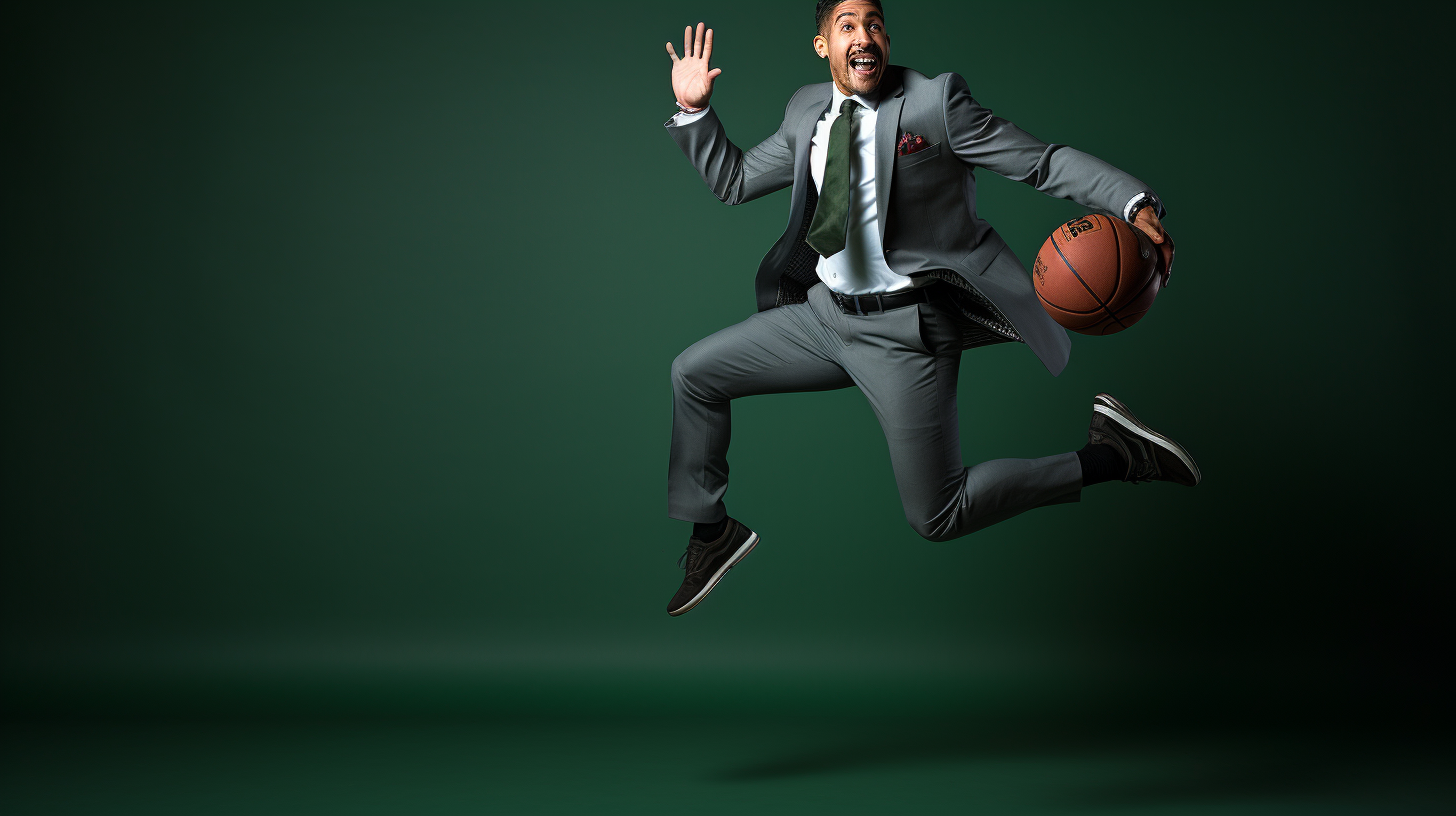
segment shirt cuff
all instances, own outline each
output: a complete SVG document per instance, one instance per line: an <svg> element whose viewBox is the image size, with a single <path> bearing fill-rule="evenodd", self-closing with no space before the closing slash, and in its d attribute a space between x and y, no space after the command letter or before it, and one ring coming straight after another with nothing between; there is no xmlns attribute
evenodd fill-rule
<svg viewBox="0 0 1456 816"><path fill-rule="evenodd" d="M1164 211L1161 202L1156 196L1149 192L1144 191L1138 193L1127 202L1122 211L1123 220L1131 222L1133 218L1133 208L1147 200L1149 206L1153 206L1155 214L1162 218Z"/></svg>
<svg viewBox="0 0 1456 816"><path fill-rule="evenodd" d="M702 110L692 113L680 111L670 119L671 126L682 126L693 122L702 117L707 113L709 106L705 106Z"/></svg>

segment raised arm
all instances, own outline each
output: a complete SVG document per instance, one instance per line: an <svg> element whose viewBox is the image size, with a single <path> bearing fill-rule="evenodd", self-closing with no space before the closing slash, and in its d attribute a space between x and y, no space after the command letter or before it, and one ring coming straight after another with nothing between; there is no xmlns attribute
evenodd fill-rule
<svg viewBox="0 0 1456 816"><path fill-rule="evenodd" d="M665 47L673 62L672 83L675 96L680 107L697 111L680 113L666 123L669 133L716 196L731 206L751 200L791 185L793 180L793 154L784 135L784 127L745 153L730 141L716 114L709 105L713 83L722 70L707 68L713 45L713 31L699 22L695 37L691 26L685 32L684 55L680 60L671 42Z"/></svg>
<svg viewBox="0 0 1456 816"><path fill-rule="evenodd" d="M705 28L704 23L700 22L697 27L695 36L692 26L685 27L684 54L680 60L671 42L666 43L666 50L673 62L671 82L679 107L698 109L707 107L713 88L714 81L722 72L720 68L708 69L713 47L713 31Z"/></svg>
<svg viewBox="0 0 1456 816"><path fill-rule="evenodd" d="M1159 244L1164 239L1159 217L1165 214L1152 189L1136 178L1099 159L1065 145L1045 143L977 103L961 75L950 73L943 76L945 114L950 147L963 162L974 167L983 167L1013 180L1028 184L1045 193L1129 218L1141 202L1152 201L1152 205L1137 209L1134 223Z"/></svg>

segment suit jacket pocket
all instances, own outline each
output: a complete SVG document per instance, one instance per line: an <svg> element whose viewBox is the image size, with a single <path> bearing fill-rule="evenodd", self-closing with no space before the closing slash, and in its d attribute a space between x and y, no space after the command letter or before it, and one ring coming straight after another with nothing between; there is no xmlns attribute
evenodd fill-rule
<svg viewBox="0 0 1456 816"><path fill-rule="evenodd" d="M907 168L940 156L943 143L936 143L911 154L905 155L896 155L895 169L899 170Z"/></svg>
<svg viewBox="0 0 1456 816"><path fill-rule="evenodd" d="M932 355L929 334L930 327L925 325L923 309L929 309L929 304L919 303L886 313L885 318L893 318L890 322L897 339L906 347L919 354Z"/></svg>
<svg viewBox="0 0 1456 816"><path fill-rule="evenodd" d="M993 231L986 236L981 242L961 259L961 265L972 275L978 276L982 275L991 268L997 259L1008 247L1005 241Z"/></svg>

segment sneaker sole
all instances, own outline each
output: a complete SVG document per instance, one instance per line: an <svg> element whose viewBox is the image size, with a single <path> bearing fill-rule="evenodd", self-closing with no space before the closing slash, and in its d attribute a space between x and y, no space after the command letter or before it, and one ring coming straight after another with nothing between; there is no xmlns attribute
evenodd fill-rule
<svg viewBox="0 0 1456 816"><path fill-rule="evenodd" d="M756 545L760 539L757 533L751 533L748 539L723 566L718 569L710 579L702 590L679 609L669 612L669 616L679 616L694 608L701 600L705 598L724 576L745 557Z"/></svg>
<svg viewBox="0 0 1456 816"><path fill-rule="evenodd" d="M1152 429L1143 423L1124 405L1110 395L1103 393L1096 395L1095 400L1104 404L1094 404L1094 412L1103 414L1128 430L1174 454L1178 459L1193 475L1193 487L1201 482L1201 472L1188 451L1176 442Z"/></svg>

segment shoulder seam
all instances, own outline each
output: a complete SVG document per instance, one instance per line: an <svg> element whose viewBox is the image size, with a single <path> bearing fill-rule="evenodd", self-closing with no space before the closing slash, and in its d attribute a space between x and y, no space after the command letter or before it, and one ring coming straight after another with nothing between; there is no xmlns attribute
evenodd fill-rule
<svg viewBox="0 0 1456 816"><path fill-rule="evenodd" d="M942 115L943 118L948 107L949 95L949 90L952 83L952 77L957 76L952 72L944 72L936 78L942 85L941 97L942 96Z"/></svg>

